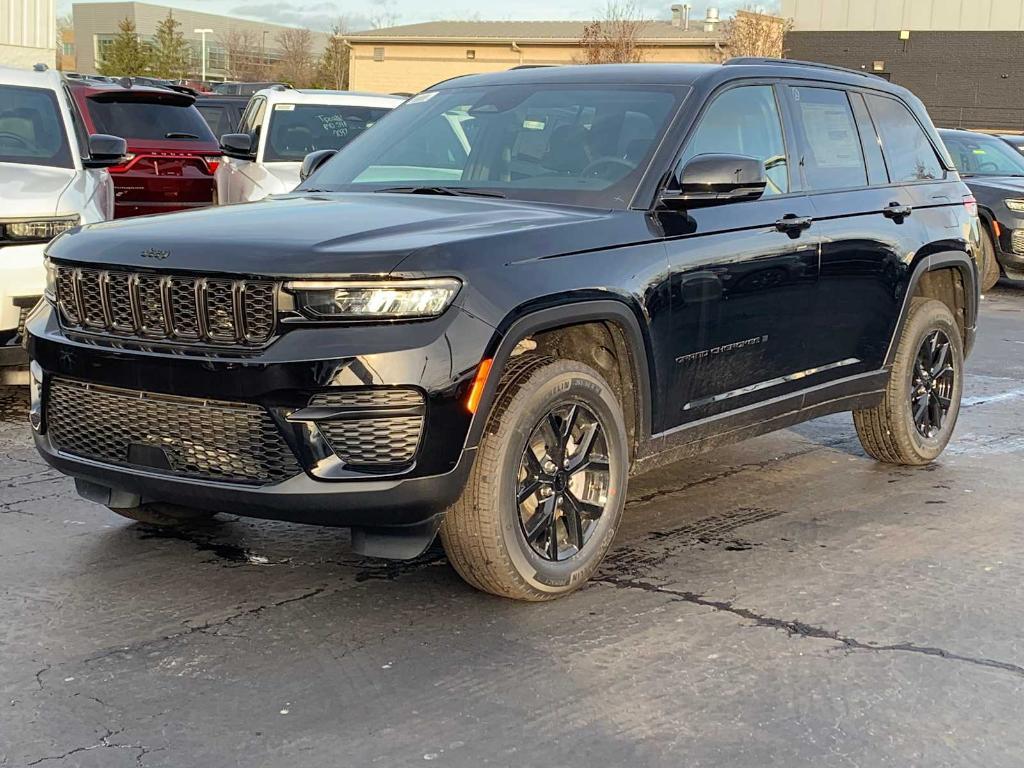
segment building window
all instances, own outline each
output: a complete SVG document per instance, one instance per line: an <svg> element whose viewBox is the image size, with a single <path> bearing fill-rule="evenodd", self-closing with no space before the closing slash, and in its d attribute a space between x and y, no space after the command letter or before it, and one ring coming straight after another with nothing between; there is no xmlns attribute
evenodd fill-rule
<svg viewBox="0 0 1024 768"><path fill-rule="evenodd" d="M72 56L74 53L74 44L69 42L64 42L62 45L62 51L64 56Z"/></svg>
<svg viewBox="0 0 1024 768"><path fill-rule="evenodd" d="M107 53L113 44L113 37L109 36L101 37L97 36L96 41L95 57L97 64L98 64L104 61Z"/></svg>
<svg viewBox="0 0 1024 768"><path fill-rule="evenodd" d="M373 60L379 62L384 60L385 49L382 47L375 47L373 50Z"/></svg>
<svg viewBox="0 0 1024 768"><path fill-rule="evenodd" d="M466 56L467 60L474 60L476 57L476 51L473 49L466 49Z"/></svg>

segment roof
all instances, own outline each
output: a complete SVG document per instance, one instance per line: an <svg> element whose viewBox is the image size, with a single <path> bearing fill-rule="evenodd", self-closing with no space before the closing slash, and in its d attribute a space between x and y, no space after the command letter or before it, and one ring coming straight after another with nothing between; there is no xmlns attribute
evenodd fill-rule
<svg viewBox="0 0 1024 768"><path fill-rule="evenodd" d="M0 85L10 85L27 87L44 88L54 90L59 88L61 83L60 73L56 70L48 69L41 71L37 71L33 69L19 69L4 67L0 67Z"/></svg>
<svg viewBox="0 0 1024 768"><path fill-rule="evenodd" d="M737 58L721 64L677 63L650 63L558 66L519 68L488 73L458 76L432 86L429 90L439 89L512 84L606 84L668 86L714 86L734 79L767 78L789 78L838 83L895 94L918 105L919 101L903 87L861 71L792 60Z"/></svg>
<svg viewBox="0 0 1024 768"><path fill-rule="evenodd" d="M344 91L340 91L284 88L279 86L264 89L256 93L265 97L271 103L310 104L318 105L383 106L395 107L406 99L387 94Z"/></svg>
<svg viewBox="0 0 1024 768"><path fill-rule="evenodd" d="M578 42L590 21L435 21L430 22L397 26L351 34L347 37L354 42L517 42L547 43ZM645 22L639 36L640 43L670 45L708 45L723 39L721 24L716 32L704 32L702 20L691 21L689 30L673 25L670 21L659 20Z"/></svg>

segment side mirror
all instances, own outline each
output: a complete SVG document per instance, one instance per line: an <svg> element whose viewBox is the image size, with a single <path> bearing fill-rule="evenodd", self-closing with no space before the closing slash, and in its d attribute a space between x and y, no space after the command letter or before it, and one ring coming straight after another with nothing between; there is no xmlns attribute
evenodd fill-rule
<svg viewBox="0 0 1024 768"><path fill-rule="evenodd" d="M326 149L312 152L306 155L302 162L299 173L300 181L304 181L330 159L336 154L337 150Z"/></svg>
<svg viewBox="0 0 1024 768"><path fill-rule="evenodd" d="M105 168L117 165L123 162L127 151L127 142L122 138L105 134L91 134L88 138L88 146L89 156L83 160L83 166L89 168Z"/></svg>
<svg viewBox="0 0 1024 768"><path fill-rule="evenodd" d="M250 134L244 133L232 133L221 136L220 141L220 147L223 154L230 157L246 160L251 160L255 159L255 143L254 139Z"/></svg>
<svg viewBox="0 0 1024 768"><path fill-rule="evenodd" d="M668 207L682 209L703 207L735 202L757 200L763 195L767 182L762 161L749 156L722 154L704 154L693 157L683 168L677 186L662 191L661 202Z"/></svg>

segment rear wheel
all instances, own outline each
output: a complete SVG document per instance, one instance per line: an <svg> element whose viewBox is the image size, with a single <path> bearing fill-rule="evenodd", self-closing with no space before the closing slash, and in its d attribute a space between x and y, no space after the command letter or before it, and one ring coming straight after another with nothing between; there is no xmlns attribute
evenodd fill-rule
<svg viewBox="0 0 1024 768"><path fill-rule="evenodd" d="M158 502L148 502L135 507L128 507L120 508L108 507L111 511L121 516L143 524L162 527L175 527L210 520L216 513L209 511Z"/></svg>
<svg viewBox="0 0 1024 768"><path fill-rule="evenodd" d="M924 465L937 458L948 444L958 417L963 383L963 351L960 331L948 307L940 301L919 297L914 299L898 345L895 360L882 402L874 408L854 411L854 422L864 451L879 461L902 465Z"/></svg>
<svg viewBox="0 0 1024 768"><path fill-rule="evenodd" d="M997 284L1000 277L1000 266L998 261L994 238L988 227L983 225L981 229L981 263L979 264L982 292L988 292Z"/></svg>
<svg viewBox="0 0 1024 768"><path fill-rule="evenodd" d="M621 408L611 388L595 370L574 361L558 361L542 356L527 356L513 362L503 375L468 484L461 498L447 511L440 534L450 563L469 584L493 594L521 600L549 600L576 590L589 578L609 548L622 516L627 479L627 438Z"/></svg>

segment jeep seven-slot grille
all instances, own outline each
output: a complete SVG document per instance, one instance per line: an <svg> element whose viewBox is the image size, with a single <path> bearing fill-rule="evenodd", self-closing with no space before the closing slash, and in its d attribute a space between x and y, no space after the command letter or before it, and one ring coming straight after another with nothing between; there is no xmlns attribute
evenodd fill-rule
<svg viewBox="0 0 1024 768"><path fill-rule="evenodd" d="M46 410L47 429L54 447L63 452L111 464L158 470L192 478L262 485L283 481L300 473L301 468L267 411L256 405L169 396L86 384L56 377L50 384Z"/></svg>
<svg viewBox="0 0 1024 768"><path fill-rule="evenodd" d="M268 281L236 280L188 275L163 275L154 273L57 266L57 296L63 323L73 328L141 339L221 345L260 345L266 343L274 333L276 322L276 285Z"/></svg>

